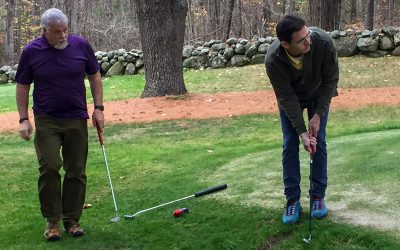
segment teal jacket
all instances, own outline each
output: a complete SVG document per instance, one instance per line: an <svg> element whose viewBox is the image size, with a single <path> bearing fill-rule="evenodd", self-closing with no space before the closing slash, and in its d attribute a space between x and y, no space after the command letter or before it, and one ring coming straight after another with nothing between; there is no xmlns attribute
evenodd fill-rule
<svg viewBox="0 0 400 250"><path fill-rule="evenodd" d="M309 28L312 32L310 36L312 41L310 50L303 58L303 70L298 70L293 67L286 53L284 48L280 46L280 42L277 38L272 44L267 53L265 60L266 71L274 90L277 100L279 108L285 112L299 135L307 131L303 115L303 110L311 105L315 105L315 112L322 117L329 108L332 97L337 95L337 85L339 78L339 70L337 57L337 53L331 38L326 32L318 28Z"/></svg>

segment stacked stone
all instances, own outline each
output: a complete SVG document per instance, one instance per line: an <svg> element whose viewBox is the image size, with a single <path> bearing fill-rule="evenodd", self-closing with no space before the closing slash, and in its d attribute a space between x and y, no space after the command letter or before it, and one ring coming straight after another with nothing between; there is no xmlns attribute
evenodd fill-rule
<svg viewBox="0 0 400 250"><path fill-rule="evenodd" d="M238 67L250 64L259 64L263 63L266 54L271 44L276 38L272 37L262 38L255 37L250 40L239 38L229 38L224 42L220 40L211 40L204 43L198 42L193 45L189 45L184 47L182 55L183 65L183 69L199 69L210 68L215 69L227 67ZM371 57L381 57L387 55L400 56L400 28L385 28L371 31L365 30L363 31L350 29L343 31L336 30L329 33L333 39L339 57L348 57L360 54ZM98 62L100 66L102 75L106 76L144 74L143 52L139 50L132 50L118 49L120 50L106 52L98 51L95 54ZM15 77L17 65L13 66L3 66L0 70L0 84L15 82Z"/></svg>

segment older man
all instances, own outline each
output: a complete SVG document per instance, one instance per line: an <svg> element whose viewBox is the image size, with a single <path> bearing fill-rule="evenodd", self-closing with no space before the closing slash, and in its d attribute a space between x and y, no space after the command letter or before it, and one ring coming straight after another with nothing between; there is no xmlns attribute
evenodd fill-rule
<svg viewBox="0 0 400 250"><path fill-rule="evenodd" d="M94 103L94 111L92 115L92 124L104 128L103 101L103 94L102 83L98 65L93 50L88 42L79 36L68 34L68 19L60 10L53 8L45 11L41 17L42 36L30 42L24 49L21 56L16 77L17 84L16 91L17 104L20 117L20 136L28 141L32 132L32 126L28 115L29 93L31 82L35 85L33 93L33 110L36 128L34 142L39 165L39 178L38 183L40 206L43 217L47 220L44 235L47 240L52 241L60 239L61 235L59 224L61 219L66 232L70 235L75 237L84 235L84 231L79 224L84 202L87 178L85 172L88 148L88 138L87 123L88 115L84 79L87 74L89 80ZM62 166L65 172L63 182L59 172Z"/></svg>

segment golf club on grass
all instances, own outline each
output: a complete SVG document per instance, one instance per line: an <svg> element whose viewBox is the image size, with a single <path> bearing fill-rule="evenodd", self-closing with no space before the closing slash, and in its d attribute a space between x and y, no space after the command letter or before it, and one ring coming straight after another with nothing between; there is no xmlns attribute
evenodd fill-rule
<svg viewBox="0 0 400 250"><path fill-rule="evenodd" d="M141 210L132 215L125 215L124 217L127 219L133 219L138 215L151 210L165 206L173 203L191 198L195 197L197 198L201 196L224 190L227 188L227 184L223 184L214 187L197 192L192 195L188 196L175 200L165 203L152 207L147 209Z"/></svg>
<svg viewBox="0 0 400 250"><path fill-rule="evenodd" d="M118 210L113 187L110 173L108 165L108 163L106 155L103 141L103 137L102 133L98 124L96 122L96 126L98 134L99 141L102 149L103 154L106 167L108 176L109 183L111 190L113 200L115 211L116 217L112 218L111 221L113 223L118 222L120 219L118 212Z"/></svg>
<svg viewBox="0 0 400 250"><path fill-rule="evenodd" d="M306 244L310 244L311 242L312 236L311 231L312 233L312 217L311 215L313 202L312 191L313 184L312 183L312 178L313 160L313 154L310 154L310 176L309 174L310 183L309 196L310 200L309 217L309 233L308 238L303 238L303 240Z"/></svg>

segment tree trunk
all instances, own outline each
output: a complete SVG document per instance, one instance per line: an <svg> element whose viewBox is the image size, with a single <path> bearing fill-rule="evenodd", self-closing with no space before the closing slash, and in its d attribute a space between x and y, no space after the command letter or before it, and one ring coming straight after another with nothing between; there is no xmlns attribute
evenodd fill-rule
<svg viewBox="0 0 400 250"><path fill-rule="evenodd" d="M191 0L187 0L188 9L187 18L187 34L186 32L187 39L189 42L192 41L193 37L193 32L192 27L193 29L192 18L192 7Z"/></svg>
<svg viewBox="0 0 400 250"><path fill-rule="evenodd" d="M79 34L89 39L87 36L88 34L87 25L88 27L88 17L89 13L92 8L92 1L90 1L80 0L79 3L79 26Z"/></svg>
<svg viewBox="0 0 400 250"><path fill-rule="evenodd" d="M71 33L75 34L79 34L80 32L80 18L79 11L79 1L75 0L71 0L73 1L69 1L65 2L65 4L66 14L69 20L69 28Z"/></svg>
<svg viewBox="0 0 400 250"><path fill-rule="evenodd" d="M125 8L124 4L122 0L119 0L120 14L120 16L123 16L121 17L125 16Z"/></svg>
<svg viewBox="0 0 400 250"><path fill-rule="evenodd" d="M218 39L220 36L219 37L220 27L220 19L219 21L220 13L220 4L218 0L212 0L210 3L210 0L208 0L208 10L211 29L211 35L212 35L214 39Z"/></svg>
<svg viewBox="0 0 400 250"><path fill-rule="evenodd" d="M105 10L106 16L108 21L111 22L111 19L112 21L114 17L113 8L112 0L106 0L105 6Z"/></svg>
<svg viewBox="0 0 400 250"><path fill-rule="evenodd" d="M231 25L232 21L232 16L234 5L235 0L227 0L227 8L225 9L224 26L224 39L226 40L229 38Z"/></svg>
<svg viewBox="0 0 400 250"><path fill-rule="evenodd" d="M320 19L320 27L325 30L330 31L332 31L334 25L332 24L334 17L333 10L331 10L329 5L330 5L332 0L327 0L321 3Z"/></svg>
<svg viewBox="0 0 400 250"><path fill-rule="evenodd" d="M201 32L200 36L204 39L208 33L208 27L209 19L209 15L202 15L201 18ZM199 7L200 5L201 12L206 12L207 8L207 7L203 2L199 2Z"/></svg>
<svg viewBox="0 0 400 250"><path fill-rule="evenodd" d="M242 1L240 0L238 0L238 5L237 3L238 9L238 20L239 18L238 22L237 27L238 25L238 29L236 34L239 39L242 35L243 26L242 15Z"/></svg>
<svg viewBox="0 0 400 250"><path fill-rule="evenodd" d="M5 4L6 6L7 17L6 22L6 27L7 27L5 35L5 53L7 62L14 62L15 58L14 36L14 16L15 0L6 0Z"/></svg>
<svg viewBox="0 0 400 250"><path fill-rule="evenodd" d="M345 26L341 24L343 24L342 11L343 6L342 5L342 0L339 0L337 4L338 4L338 9L336 13L335 29L340 30ZM343 0L345 1L347 0Z"/></svg>
<svg viewBox="0 0 400 250"><path fill-rule="evenodd" d="M350 15L350 22L352 23L356 23L357 19L357 9L356 0L351 0Z"/></svg>
<svg viewBox="0 0 400 250"><path fill-rule="evenodd" d="M365 14L364 27L366 30L373 30L374 18L374 0L368 0L367 3L366 10Z"/></svg>
<svg viewBox="0 0 400 250"><path fill-rule="evenodd" d="M341 17L342 11L342 0L338 0L336 3L337 7L336 15L334 25L334 29L339 30L343 29L342 28L341 23L342 25L342 15Z"/></svg>
<svg viewBox="0 0 400 250"><path fill-rule="evenodd" d="M262 35L263 37L267 37L271 33L269 30L269 24L271 21L271 12L269 2L268 0L263 0L262 9L263 16L263 20L262 31L263 29Z"/></svg>
<svg viewBox="0 0 400 250"><path fill-rule="evenodd" d="M16 20L17 20L16 34L16 37L14 37L14 48L15 56L19 55L21 51L21 47L23 46L22 42L23 38L22 25L22 17L25 16L24 10L23 3L22 1L15 0L15 11L14 15Z"/></svg>
<svg viewBox="0 0 400 250"><path fill-rule="evenodd" d="M282 16L286 14L286 0L282 0L281 3L282 7L281 5Z"/></svg>
<svg viewBox="0 0 400 250"><path fill-rule="evenodd" d="M139 27L144 59L146 83L141 97L150 97L170 95L179 95L187 93L183 77L182 52L183 48L185 25L185 20L187 12L187 4L186 0L135 0L136 4L136 9L139 22Z"/></svg>
<svg viewBox="0 0 400 250"><path fill-rule="evenodd" d="M309 18L309 24L310 26L314 26L321 27L321 21L320 16L321 18L320 12L321 14L321 5L320 0L309 0L309 9L310 13Z"/></svg>
<svg viewBox="0 0 400 250"><path fill-rule="evenodd" d="M389 0L388 7L388 25L391 26L394 24L394 20L395 6L395 0Z"/></svg>
<svg viewBox="0 0 400 250"><path fill-rule="evenodd" d="M339 28L339 24L341 9L341 0L325 0L321 1L317 0L310 0L310 9L311 25L314 25L320 27L325 30L330 31L334 30Z"/></svg>
<svg viewBox="0 0 400 250"><path fill-rule="evenodd" d="M289 0L289 14L296 14L297 10L296 12L296 1L294 0Z"/></svg>

